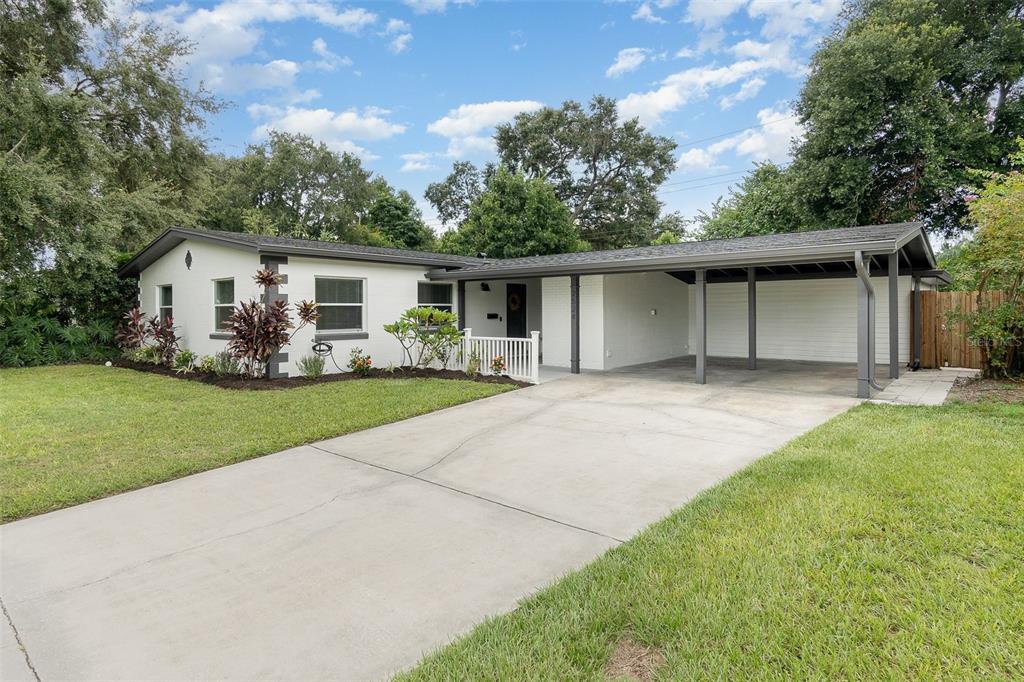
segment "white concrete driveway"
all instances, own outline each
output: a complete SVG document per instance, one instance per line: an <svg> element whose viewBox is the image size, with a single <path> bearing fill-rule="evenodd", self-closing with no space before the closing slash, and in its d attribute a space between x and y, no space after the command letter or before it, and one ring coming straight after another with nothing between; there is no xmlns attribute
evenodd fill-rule
<svg viewBox="0 0 1024 682"><path fill-rule="evenodd" d="M303 447L0 527L0 589L6 614L0 650L0 679L87 679L376 679L415 663L420 656L603 552L761 455L857 402L801 381L736 384L723 378L702 388L680 380L659 380L648 370L571 377L383 427Z"/></svg>

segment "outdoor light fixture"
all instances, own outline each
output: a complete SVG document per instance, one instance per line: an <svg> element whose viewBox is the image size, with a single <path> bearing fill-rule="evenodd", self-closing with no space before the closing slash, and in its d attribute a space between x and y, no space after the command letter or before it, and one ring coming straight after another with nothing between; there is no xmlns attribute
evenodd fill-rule
<svg viewBox="0 0 1024 682"><path fill-rule="evenodd" d="M482 282L481 285L481 290L487 292L491 291L490 290L489 284L486 282Z"/></svg>

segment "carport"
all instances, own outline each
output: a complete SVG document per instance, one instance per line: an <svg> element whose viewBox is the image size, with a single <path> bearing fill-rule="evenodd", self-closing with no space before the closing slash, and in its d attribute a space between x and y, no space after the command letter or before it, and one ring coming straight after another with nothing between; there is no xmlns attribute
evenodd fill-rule
<svg viewBox="0 0 1024 682"><path fill-rule="evenodd" d="M746 367L753 371L759 369L759 333L772 349L764 358L806 360L820 348L827 359L856 361L857 397L866 398L880 388L875 378L877 335L881 335L890 379L898 378L902 363L913 367L920 356L919 306L910 303L923 287L932 288L949 277L938 268L922 222L853 227L603 251L496 260L461 268L431 271L429 279L459 282L459 316L464 322L473 310L464 293L469 282L539 278L544 290L544 353L549 357L565 352L569 372L579 373L588 344L601 344L629 318L641 321L636 310L642 300L615 310L608 283L616 282L627 291L639 284L635 278L608 279L627 274L660 273L686 285L692 303L687 305L689 343L678 346L694 359L694 382L701 384L708 382L708 355L737 357L737 336L744 335ZM745 288L745 330L737 327L735 305L728 310L733 319L724 320L725 308L709 304L709 293L728 290L734 299L738 286ZM795 312L812 299L821 309L821 330L807 333L812 320L796 320ZM654 288L664 309L665 295L682 296L662 277ZM602 330L580 329L589 312L602 316ZM709 325L729 325L728 332L718 333L719 349L709 342ZM772 297L771 306L759 306L758 298L763 286ZM880 296L885 312L881 327L877 321ZM603 358L590 360L590 368L603 369ZM901 319L901 311L917 311L913 320ZM647 341L652 345L665 340L651 333ZM590 283L590 299L580 294ZM650 317L658 316L659 308L651 306ZM653 353L647 361L667 359ZM678 328L658 334L681 333Z"/></svg>

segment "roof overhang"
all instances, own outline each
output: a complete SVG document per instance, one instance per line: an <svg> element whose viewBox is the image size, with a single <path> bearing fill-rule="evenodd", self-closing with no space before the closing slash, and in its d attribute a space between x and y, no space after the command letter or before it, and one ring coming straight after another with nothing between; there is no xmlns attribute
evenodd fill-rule
<svg viewBox="0 0 1024 682"><path fill-rule="evenodd" d="M907 274L916 271L934 271L936 265L933 252L921 224L914 224L896 238L792 247L763 248L746 251L646 257L632 259L598 260L577 263L503 264L499 262L484 268L470 268L466 270L434 270L428 273L428 278L434 280L477 280L522 277L564 276L578 274L610 274L658 271L705 270L764 266L846 262L852 260L854 252L861 251L868 257L904 252L904 259L909 266Z"/></svg>
<svg viewBox="0 0 1024 682"><path fill-rule="evenodd" d="M180 228L168 228L118 270L119 277L136 276L147 267L186 240L205 242L268 256L300 256L341 260L349 260L434 267L459 267L460 263L444 259L434 258L429 254L412 251L398 255L392 253L380 254L337 248L319 248L315 246L272 245L260 244L232 238L221 233L216 233Z"/></svg>

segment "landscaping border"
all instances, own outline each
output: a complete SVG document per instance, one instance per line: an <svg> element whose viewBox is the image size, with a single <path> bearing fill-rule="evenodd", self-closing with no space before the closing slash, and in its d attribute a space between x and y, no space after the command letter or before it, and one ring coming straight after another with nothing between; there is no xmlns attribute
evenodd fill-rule
<svg viewBox="0 0 1024 682"><path fill-rule="evenodd" d="M462 371L419 368L398 367L393 370L374 368L364 375L360 375L350 372L329 373L315 379L300 377L258 378L252 379L239 376L223 376L195 371L188 373L180 373L166 366L137 362L121 358L110 361L114 367L152 373L184 380L196 381L232 390L285 390L332 382L368 379L393 379L430 378L510 385L522 388L532 385L506 376L483 375L471 376Z"/></svg>

